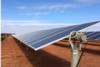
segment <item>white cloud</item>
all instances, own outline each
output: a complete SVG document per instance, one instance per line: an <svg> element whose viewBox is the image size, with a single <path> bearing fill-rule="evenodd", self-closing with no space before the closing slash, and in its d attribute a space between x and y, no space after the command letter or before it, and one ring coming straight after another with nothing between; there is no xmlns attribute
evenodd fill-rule
<svg viewBox="0 0 100 67"><path fill-rule="evenodd" d="M30 13L26 13L27 16L32 16L34 14Z"/></svg>
<svg viewBox="0 0 100 67"><path fill-rule="evenodd" d="M31 10L39 10L37 11L41 10L48 11L54 10L53 11L57 10L55 11L59 10L57 11L62 10L60 11L65 10L69 8L73 8L77 7L77 4L69 3L64 3L66 4L60 3L57 4L57 3L54 4L50 4L38 5L34 6L36 5L32 6L18 6L17 8L21 10L28 10L26 11ZM32 14L27 14L30 15Z"/></svg>
<svg viewBox="0 0 100 67"><path fill-rule="evenodd" d="M62 24L63 25L59 24L49 23L47 21L43 20L2 20L2 33L22 33L34 31L43 30L55 28L67 26L68 25Z"/></svg>
<svg viewBox="0 0 100 67"><path fill-rule="evenodd" d="M42 23L45 22L47 21L39 20L2 20L2 24L3 23L7 25L23 25L21 26L26 25L40 25L43 24L41 23L45 24L47 23Z"/></svg>
<svg viewBox="0 0 100 67"><path fill-rule="evenodd" d="M37 12L35 13L33 14L38 16L41 15L48 15L50 13L48 12Z"/></svg>
<svg viewBox="0 0 100 67"><path fill-rule="evenodd" d="M89 3L87 4L91 3L89 4L93 3L92 4L100 2L100 0L77 0L78 2L83 3Z"/></svg>
<svg viewBox="0 0 100 67"><path fill-rule="evenodd" d="M57 28L65 26L63 25L64 26L60 25L48 25L50 26L46 25L41 25L40 27L40 25L26 26L18 26L20 25L13 26L7 25L3 27L2 28L2 33L23 33L36 31L43 30Z"/></svg>
<svg viewBox="0 0 100 67"><path fill-rule="evenodd" d="M55 12L64 13L66 9L70 8L74 8L79 6L75 4L64 4L60 3L62 4L51 4L47 5L49 4L42 5L32 6L34 7L30 6L31 7L25 6L18 6L17 8L21 10L26 10L26 12L20 13L18 14L21 16L26 16L24 15L28 16L32 16L35 17L40 16L44 16L48 15L53 12ZM32 11L33 11L33 12L32 13Z"/></svg>
<svg viewBox="0 0 100 67"><path fill-rule="evenodd" d="M36 12L32 12L20 13L17 15L24 16L33 16L31 17L42 16L48 15L52 12L46 11L48 12L38 11Z"/></svg>
<svg viewBox="0 0 100 67"><path fill-rule="evenodd" d="M16 25L22 26L26 26L39 25L72 25L67 23L66 24L62 23L64 24L60 23L55 23L51 22L50 24L50 21L46 20L2 20L2 25L6 25L15 26L13 25L17 26Z"/></svg>
<svg viewBox="0 0 100 67"><path fill-rule="evenodd" d="M32 13L27 13L23 15L32 16L42 16L40 15L44 16L42 15L47 15L51 12L36 12Z"/></svg>
<svg viewBox="0 0 100 67"><path fill-rule="evenodd" d="M26 6L18 6L17 8L21 10L25 10L29 8Z"/></svg>
<svg viewBox="0 0 100 67"><path fill-rule="evenodd" d="M40 10L60 10L64 9L73 8L77 5L73 4L64 4L60 3L62 4L52 4L46 5L34 6L33 9Z"/></svg>
<svg viewBox="0 0 100 67"><path fill-rule="evenodd" d="M68 23L64 24L60 23L51 23L46 20L2 20L2 24L1 27L2 25L1 29L2 27L2 32L13 33L23 33L21 32L25 33L24 32L36 31L40 30L49 29L61 27L73 25L75 24ZM100 23L99 23L97 24L96 24L88 28L83 29L82 31L100 31Z"/></svg>
<svg viewBox="0 0 100 67"><path fill-rule="evenodd" d="M48 15L49 14L54 11L55 12L56 11L62 13L63 13L67 10L65 9L69 9L72 8L70 9L77 8L81 7L86 6L84 7L95 4L96 3L100 3L100 0L76 0L74 1L70 2L72 3L56 3L46 4L46 3L39 5L39 4L32 6L22 6L24 5L16 7L21 10L27 10L25 11L29 13L19 14L21 15L34 16ZM30 12L33 11L34 11L34 13Z"/></svg>
<svg viewBox="0 0 100 67"><path fill-rule="evenodd" d="M22 6L24 5L16 7L21 10L25 10L29 12L28 10L32 11L33 10L42 11L40 10L49 11L56 11L54 10L63 12L67 9L72 8L77 8L85 5L86 6L90 4L100 3L100 0L74 0L76 1L72 1L71 3L56 3L46 4L46 3L39 5L39 4L32 6ZM33 14L26 14L30 16ZM38 12L38 14L39 14L39 13Z"/></svg>

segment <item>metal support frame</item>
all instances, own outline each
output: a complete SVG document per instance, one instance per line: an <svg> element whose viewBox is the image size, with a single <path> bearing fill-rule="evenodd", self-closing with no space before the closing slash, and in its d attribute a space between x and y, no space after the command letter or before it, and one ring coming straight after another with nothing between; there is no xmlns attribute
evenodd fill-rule
<svg viewBox="0 0 100 67"><path fill-rule="evenodd" d="M20 43L21 45L21 41L19 41Z"/></svg>
<svg viewBox="0 0 100 67"><path fill-rule="evenodd" d="M73 49L71 46L72 57L71 62L72 60L71 67L76 67L78 62L79 56L79 49L80 47L76 45L73 45ZM78 64L78 66L79 66L79 65Z"/></svg>
<svg viewBox="0 0 100 67"><path fill-rule="evenodd" d="M81 46L83 42L87 42L85 34L82 32L74 31L70 33L69 38L69 42L71 46L72 57L71 62L71 67L76 67L76 66L79 67L79 65L77 66L77 65L79 58L79 51L81 50Z"/></svg>
<svg viewBox="0 0 100 67"><path fill-rule="evenodd" d="M26 48L27 52L29 49L29 47L27 45Z"/></svg>

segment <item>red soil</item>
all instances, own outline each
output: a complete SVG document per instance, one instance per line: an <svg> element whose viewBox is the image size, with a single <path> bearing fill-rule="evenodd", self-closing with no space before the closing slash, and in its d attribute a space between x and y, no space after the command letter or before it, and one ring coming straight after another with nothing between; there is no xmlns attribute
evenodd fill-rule
<svg viewBox="0 0 100 67"><path fill-rule="evenodd" d="M3 67L70 67L71 59L71 50L69 45L68 44L67 40L63 40L53 44L42 49L41 50L35 51L33 49L29 48L28 51L26 48L28 47L23 44L19 44L13 37L8 37L6 38L2 41L1 49L2 48L1 50L2 54L1 58L2 64L1 62L2 66ZM85 52L82 58L80 63L80 67L100 67L100 41L96 42L97 41L89 41L86 48L81 50L84 50Z"/></svg>

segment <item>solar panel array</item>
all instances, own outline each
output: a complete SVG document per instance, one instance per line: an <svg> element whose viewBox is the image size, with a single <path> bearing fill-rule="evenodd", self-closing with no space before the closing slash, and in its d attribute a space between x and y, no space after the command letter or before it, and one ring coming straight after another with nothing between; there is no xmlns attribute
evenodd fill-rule
<svg viewBox="0 0 100 67"><path fill-rule="evenodd" d="M88 39L91 40L100 40L100 31L96 31L98 32L87 32L86 34Z"/></svg>
<svg viewBox="0 0 100 67"><path fill-rule="evenodd" d="M18 35L14 35L14 37L22 42L28 46L36 50L40 49L53 43L65 38L68 37L69 33L73 31L77 31L85 28L94 24L99 23L97 22L91 22L93 23L88 23L77 25L70 26L66 27L57 28L48 30L36 31L38 32L32 32L24 34Z"/></svg>

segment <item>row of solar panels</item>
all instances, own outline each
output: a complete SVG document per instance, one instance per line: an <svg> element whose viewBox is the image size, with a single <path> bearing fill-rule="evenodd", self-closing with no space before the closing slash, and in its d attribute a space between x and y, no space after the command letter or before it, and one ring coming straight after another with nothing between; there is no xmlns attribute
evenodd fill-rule
<svg viewBox="0 0 100 67"><path fill-rule="evenodd" d="M73 31L78 31L92 25L97 23L99 22L91 22L93 23L88 23L77 25L70 26L66 27L57 28L48 30L44 30L35 32L32 32L24 34L18 35L14 35L14 37L22 42L28 46L36 50L40 49L55 42L56 42L65 38L68 37L69 33Z"/></svg>
<svg viewBox="0 0 100 67"><path fill-rule="evenodd" d="M100 31L96 31L98 32L87 32L86 34L88 39L91 40L100 40Z"/></svg>

